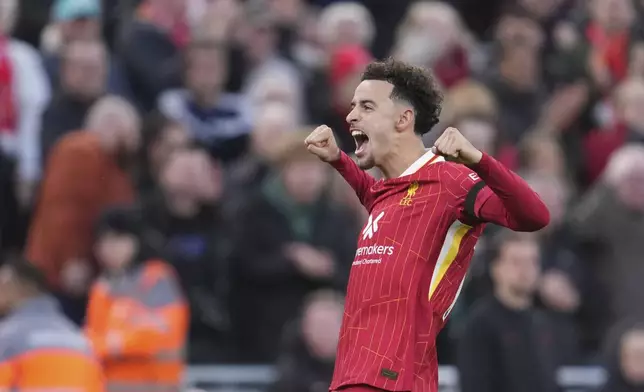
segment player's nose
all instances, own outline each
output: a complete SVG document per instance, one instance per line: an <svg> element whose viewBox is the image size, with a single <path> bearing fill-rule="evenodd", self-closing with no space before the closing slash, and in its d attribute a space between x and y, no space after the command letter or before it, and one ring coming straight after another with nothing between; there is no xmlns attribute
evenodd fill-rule
<svg viewBox="0 0 644 392"><path fill-rule="evenodd" d="M356 108L353 108L349 113L346 118L346 122L350 124L355 123L358 119Z"/></svg>

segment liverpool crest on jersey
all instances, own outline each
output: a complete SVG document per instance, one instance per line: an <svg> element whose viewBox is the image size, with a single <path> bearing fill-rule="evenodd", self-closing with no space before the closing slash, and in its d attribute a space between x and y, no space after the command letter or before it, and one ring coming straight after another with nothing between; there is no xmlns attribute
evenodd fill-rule
<svg viewBox="0 0 644 392"><path fill-rule="evenodd" d="M402 206L409 206L412 204L413 198L415 195L419 187L419 183L415 181L409 185L406 195L401 199L401 200L399 204Z"/></svg>

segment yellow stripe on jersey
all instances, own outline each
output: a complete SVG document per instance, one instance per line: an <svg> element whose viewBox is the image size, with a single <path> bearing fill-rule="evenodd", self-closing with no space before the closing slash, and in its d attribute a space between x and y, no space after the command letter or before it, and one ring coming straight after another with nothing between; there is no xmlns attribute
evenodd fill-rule
<svg viewBox="0 0 644 392"><path fill-rule="evenodd" d="M447 234L440 251L434 271L432 276L428 298L430 301L436 289L441 282L447 271L457 256L463 238L472 227L457 220L449 227Z"/></svg>

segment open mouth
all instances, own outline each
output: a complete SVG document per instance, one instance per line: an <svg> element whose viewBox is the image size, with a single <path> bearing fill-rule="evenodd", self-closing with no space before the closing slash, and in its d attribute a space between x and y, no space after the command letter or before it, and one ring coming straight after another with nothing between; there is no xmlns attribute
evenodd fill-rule
<svg viewBox="0 0 644 392"><path fill-rule="evenodd" d="M355 129L351 131L351 132L356 144L356 148L355 152L357 156L364 152L369 142L369 139L367 135L363 132Z"/></svg>

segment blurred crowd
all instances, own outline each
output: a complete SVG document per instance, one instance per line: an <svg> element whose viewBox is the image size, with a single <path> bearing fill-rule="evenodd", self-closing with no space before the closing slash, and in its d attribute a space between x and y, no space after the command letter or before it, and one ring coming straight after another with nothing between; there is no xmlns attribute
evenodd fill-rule
<svg viewBox="0 0 644 392"><path fill-rule="evenodd" d="M490 226L477 249L465 289L439 342L439 361L459 365L463 391L555 391L555 368L569 364L602 363L610 370L605 392L644 391L644 77L644 0L355 0L5 0L0 3L0 246L4 255L22 255L44 272L66 315L79 325L91 321L87 303L109 271L138 257L157 260L174 271L152 264L165 277L175 274L189 312L188 358L191 363L275 363L281 375L276 391L324 391L329 383L342 312L342 298L365 212L339 176L307 153L302 140L313 127L324 123L333 129L344 151L355 149L345 121L353 91L367 62L390 56L433 70L445 96L441 122L427 135L429 144L448 126L456 126L478 149L490 153L526 179L549 206L553 223L535 235L517 235ZM168 316L177 322L188 314L184 309Z"/></svg>

